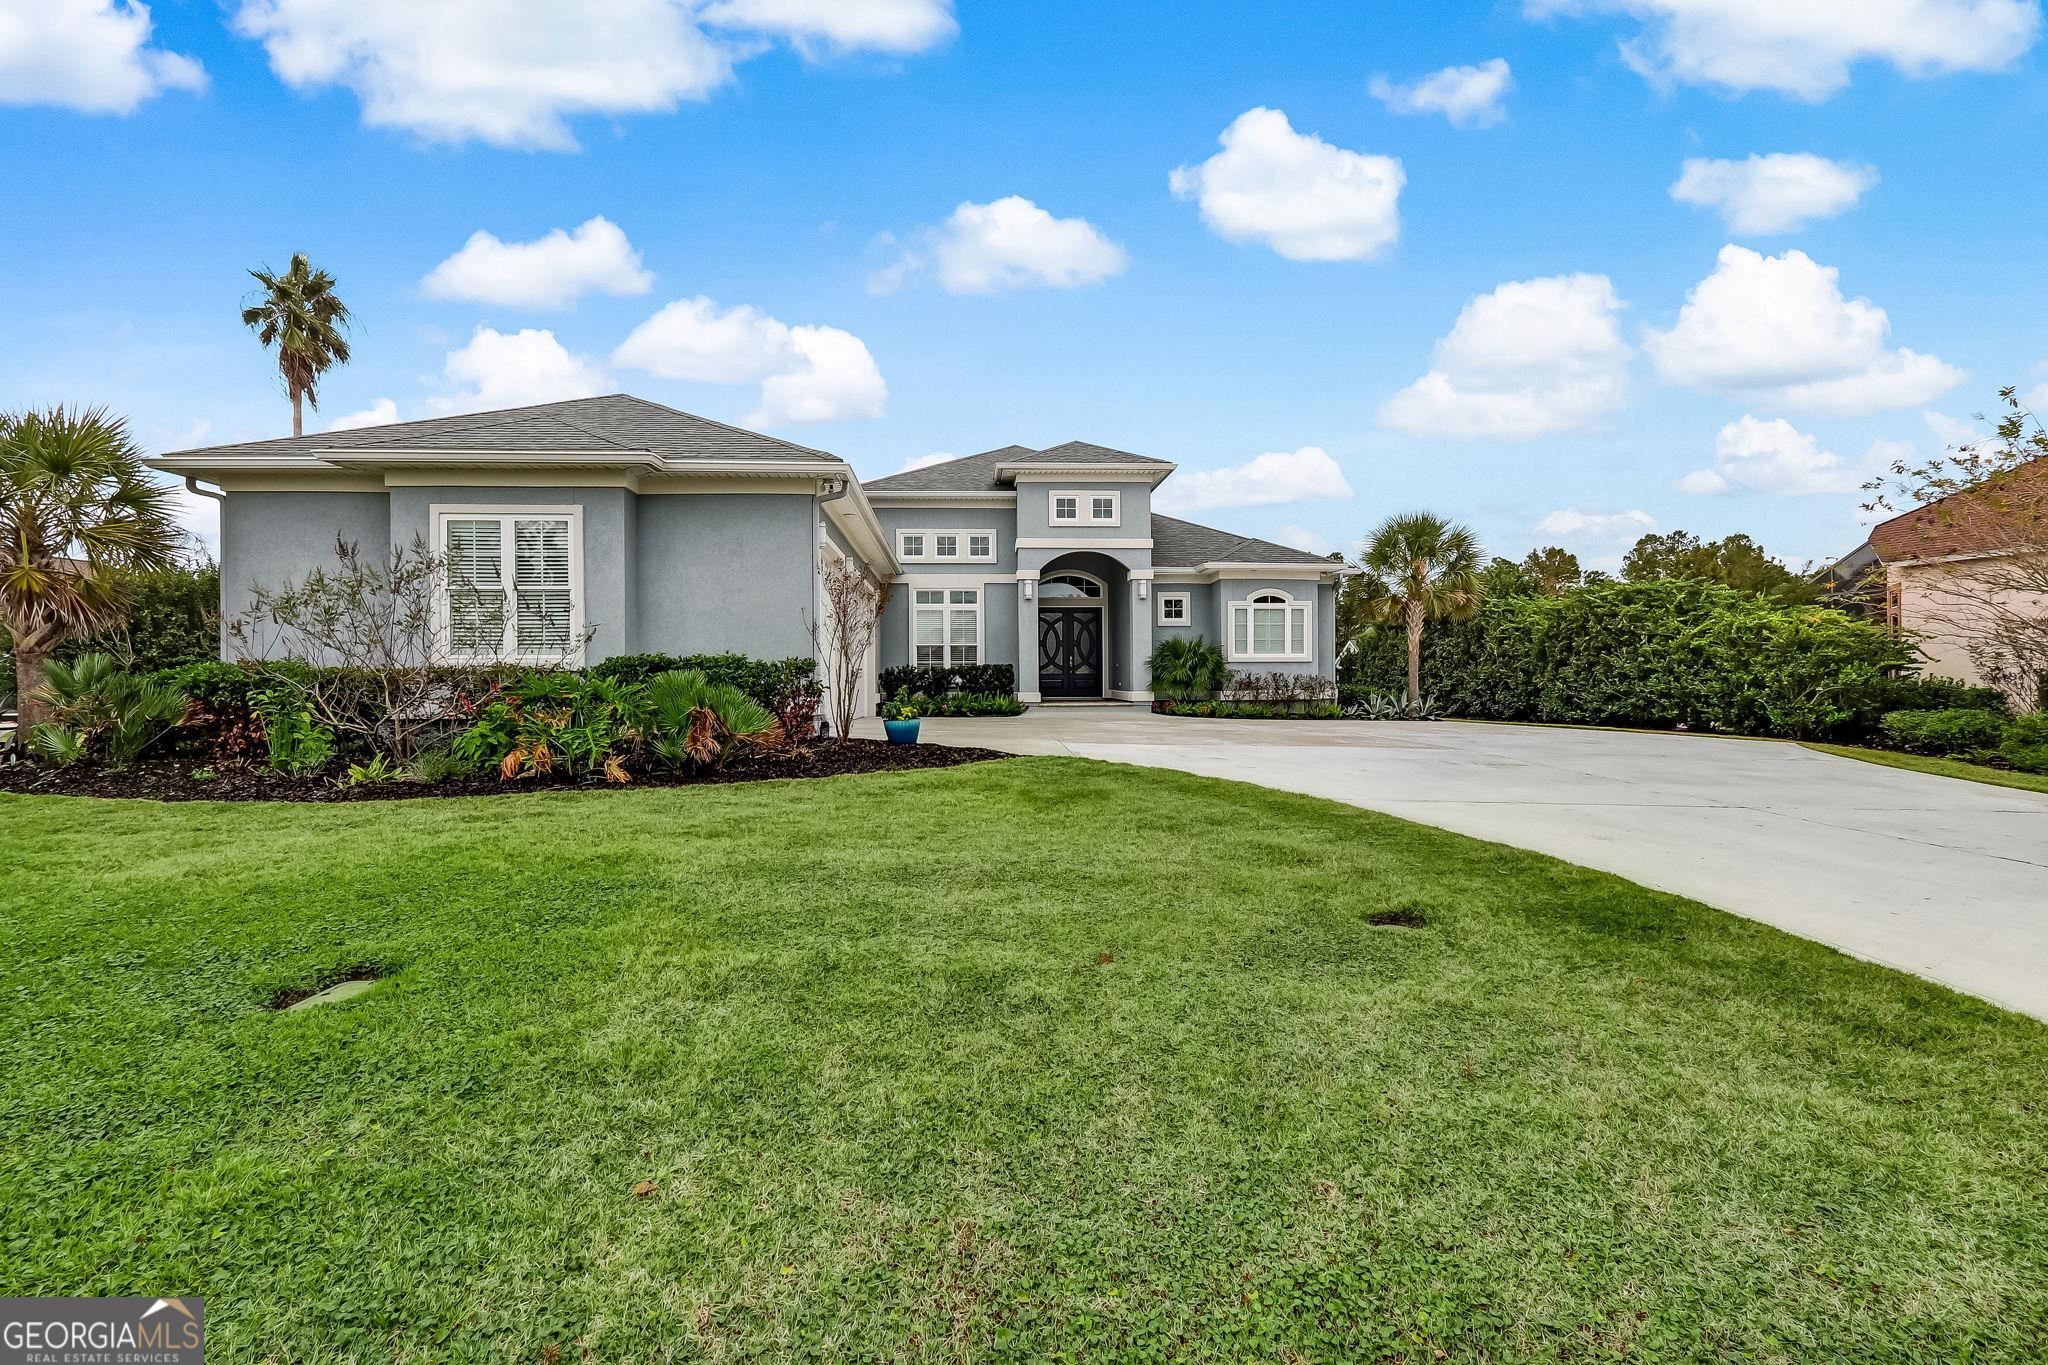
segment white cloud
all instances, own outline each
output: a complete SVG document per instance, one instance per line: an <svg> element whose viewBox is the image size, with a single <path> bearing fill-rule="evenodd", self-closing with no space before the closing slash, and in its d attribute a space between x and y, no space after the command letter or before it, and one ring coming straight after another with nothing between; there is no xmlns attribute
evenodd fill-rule
<svg viewBox="0 0 2048 1365"><path fill-rule="evenodd" d="M1690 292L1672 329L1646 332L1645 347L1664 378L1701 388L1750 393L1792 409L1849 415L1923 404L1961 383L1965 373L1935 358L1903 348L1886 350L1890 325L1886 311L1866 298L1844 299L1835 268L1821 266L1797 249L1773 258L1730 244L1720 251L1715 270Z"/></svg>
<svg viewBox="0 0 2048 1365"><path fill-rule="evenodd" d="M1335 545L1321 534L1311 529L1297 525L1288 525L1279 529L1273 537L1276 542L1312 554L1327 556L1336 549Z"/></svg>
<svg viewBox="0 0 2048 1365"><path fill-rule="evenodd" d="M394 400L387 397L379 397L367 408L338 418L327 425L327 431L347 431L391 424L399 420L398 408Z"/></svg>
<svg viewBox="0 0 2048 1365"><path fill-rule="evenodd" d="M809 55L819 46L840 51L863 49L902 54L921 52L951 38L957 31L950 0L717 0L701 12L706 23L787 38Z"/></svg>
<svg viewBox="0 0 2048 1365"><path fill-rule="evenodd" d="M1477 66L1450 66L1411 83L1397 84L1382 76L1373 76L1368 88L1371 95L1396 114L1441 113L1455 127L1487 127L1505 118L1504 95L1513 87L1509 63L1497 57Z"/></svg>
<svg viewBox="0 0 2048 1365"><path fill-rule="evenodd" d="M1642 535L1657 530L1658 523L1648 512L1639 509L1610 513L1591 512L1575 509L1561 509L1547 514L1534 527L1534 534L1564 543L1566 549L1575 546L1605 546L1634 541Z"/></svg>
<svg viewBox="0 0 2048 1365"><path fill-rule="evenodd" d="M1160 489L1156 504L1171 512L1191 512L1214 508L1274 505L1314 498L1349 498L1355 494L1337 462L1321 447L1305 446L1290 452L1266 452L1240 465L1210 470L1184 470Z"/></svg>
<svg viewBox="0 0 2048 1365"><path fill-rule="evenodd" d="M1260 107L1244 112L1218 138L1223 150L1202 163L1173 170L1168 180L1174 196L1198 201L1203 219L1213 231L1232 241L1264 241L1285 258L1314 261L1372 259L1394 244L1399 234L1398 200L1406 178L1400 160L1337 148L1315 136L1295 132L1284 112Z"/></svg>
<svg viewBox="0 0 2048 1365"><path fill-rule="evenodd" d="M641 268L641 258L618 225L596 215L568 233L558 228L531 242L506 243L487 231L476 231L460 250L438 264L422 281L421 290L428 297L534 309L566 309L587 291L623 296L646 293L654 277Z"/></svg>
<svg viewBox="0 0 2048 1365"><path fill-rule="evenodd" d="M181 481L166 485L172 496L172 519L208 557L218 560L220 553L220 503L213 498L192 492Z"/></svg>
<svg viewBox="0 0 2048 1365"><path fill-rule="evenodd" d="M602 368L591 360L571 354L550 331L531 328L507 335L488 327L479 327L465 346L449 353L443 368L451 390L429 402L439 414L480 411L594 396L608 391L612 384Z"/></svg>
<svg viewBox="0 0 2048 1365"><path fill-rule="evenodd" d="M1680 202L1719 210L1730 231L1750 236L1796 231L1815 219L1835 216L1853 207L1863 193L1878 183L1878 173L1869 166L1837 161L1806 153L1754 154L1742 161L1695 158L1685 160L1680 178L1671 186L1670 196Z"/></svg>
<svg viewBox="0 0 2048 1365"><path fill-rule="evenodd" d="M343 86L356 93L369 126L400 128L437 142L481 141L512 148L571 150L577 145L567 121L580 115L619 116L673 111L682 101L703 99L730 80L734 65L784 38L806 53L868 49L899 53L920 50L949 36L954 28L947 0L721 0L701 8L692 0L608 0L601 6L530 0L239 0L233 27L263 43L276 76L297 89Z"/></svg>
<svg viewBox="0 0 2048 1365"><path fill-rule="evenodd" d="M761 382L760 408L748 420L772 425L880 417L886 404L887 387L869 351L858 337L832 326L791 326L744 304L722 310L708 297L673 301L638 326L614 352L611 363L686 382L734 384Z"/></svg>
<svg viewBox="0 0 2048 1365"><path fill-rule="evenodd" d="M904 473L948 462L956 458L954 454L947 452L933 452L922 455L909 457L895 473Z"/></svg>
<svg viewBox="0 0 2048 1365"><path fill-rule="evenodd" d="M1736 93L1764 89L1811 101L1824 100L1849 84L1851 66L1860 61L1884 61L1909 77L1922 78L1960 71L1991 71L2010 66L2033 42L2041 23L2038 0L1524 0L1530 17L1603 12L1622 13L1643 21L1643 32L1621 45L1625 61L1654 82L1714 85Z"/></svg>
<svg viewBox="0 0 2048 1365"><path fill-rule="evenodd" d="M1471 301L1435 349L1428 373L1380 406L1381 424L1420 435L1464 437L1524 438L1582 428L1619 407L1626 394L1631 350L1620 334L1619 313L1624 306L1607 276L1582 274L1505 283Z"/></svg>
<svg viewBox="0 0 2048 1365"><path fill-rule="evenodd" d="M953 294L984 294L1031 287L1072 288L1096 283L1122 272L1130 260L1124 250L1081 217L1058 219L1028 199L1013 195L985 204L961 203L941 226L920 235L922 244L906 250L895 263L869 277L870 292L889 293L925 269L934 268L943 287Z"/></svg>
<svg viewBox="0 0 2048 1365"><path fill-rule="evenodd" d="M61 106L90 113L126 114L165 90L205 91L208 79L196 60L149 45L153 25L149 6L136 0L15 0L0 6L0 104Z"/></svg>
<svg viewBox="0 0 2048 1365"><path fill-rule="evenodd" d="M1847 492L1859 488L1865 476L1833 453L1821 449L1815 437L1799 431L1783 419L1763 420L1747 415L1722 427L1716 436L1713 467L1689 472L1676 485L1680 492L1699 495L1744 491L1788 495ZM1884 455L1892 446L1883 442L1872 455Z"/></svg>

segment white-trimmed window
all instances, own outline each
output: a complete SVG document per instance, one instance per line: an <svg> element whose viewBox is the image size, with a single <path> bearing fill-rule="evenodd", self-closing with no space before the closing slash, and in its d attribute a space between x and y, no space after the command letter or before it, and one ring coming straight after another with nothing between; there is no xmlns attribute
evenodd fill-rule
<svg viewBox="0 0 2048 1365"><path fill-rule="evenodd" d="M1053 524L1072 525L1116 526L1120 524L1120 492L1052 491L1049 496L1049 521Z"/></svg>
<svg viewBox="0 0 2048 1365"><path fill-rule="evenodd" d="M1183 592L1164 592L1156 594L1157 610L1157 623L1162 626L1184 626L1191 623L1191 595Z"/></svg>
<svg viewBox="0 0 2048 1365"><path fill-rule="evenodd" d="M583 627L581 513L579 508L434 507L435 547L447 560L447 579L441 604L450 657L460 661L574 661L581 655Z"/></svg>
<svg viewBox="0 0 2048 1365"><path fill-rule="evenodd" d="M898 560L908 562L993 562L995 557L994 530L923 530L899 530L897 537Z"/></svg>
<svg viewBox="0 0 2048 1365"><path fill-rule="evenodd" d="M1229 603L1229 657L1234 661L1307 661L1312 659L1312 602L1295 600L1290 594L1276 590L1261 590L1245 600Z"/></svg>
<svg viewBox="0 0 2048 1365"><path fill-rule="evenodd" d="M922 588L913 589L913 660L914 664L952 667L974 665L981 661L981 598L980 589Z"/></svg>

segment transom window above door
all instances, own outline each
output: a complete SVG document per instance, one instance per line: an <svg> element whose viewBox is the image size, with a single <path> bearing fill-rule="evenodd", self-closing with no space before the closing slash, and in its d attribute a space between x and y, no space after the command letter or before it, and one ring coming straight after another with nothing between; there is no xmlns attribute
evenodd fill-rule
<svg viewBox="0 0 2048 1365"><path fill-rule="evenodd" d="M445 577L439 605L447 655L457 661L578 662L582 653L584 622L579 508L538 508L529 509L437 506L432 509L436 552L445 558Z"/></svg>
<svg viewBox="0 0 2048 1365"><path fill-rule="evenodd" d="M1262 590L1251 595L1247 600L1229 602L1229 658L1233 661L1308 661L1312 659L1312 602L1295 600L1290 594L1276 590Z"/></svg>
<svg viewBox="0 0 2048 1365"><path fill-rule="evenodd" d="M1120 493L1111 492L1055 491L1049 494L1049 521L1055 525L1116 526L1120 524Z"/></svg>
<svg viewBox="0 0 2048 1365"><path fill-rule="evenodd" d="M990 562L996 560L994 529L977 530L933 529L910 530L897 531L897 559L906 562Z"/></svg>
<svg viewBox="0 0 2048 1365"><path fill-rule="evenodd" d="M1101 582L1087 575L1069 572L1046 575L1039 580L1038 596L1041 601L1058 601L1073 604L1104 601L1106 593Z"/></svg>

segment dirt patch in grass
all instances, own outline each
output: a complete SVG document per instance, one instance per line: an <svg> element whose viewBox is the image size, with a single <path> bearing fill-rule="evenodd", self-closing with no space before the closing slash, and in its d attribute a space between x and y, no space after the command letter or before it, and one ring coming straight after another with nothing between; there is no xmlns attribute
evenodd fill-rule
<svg viewBox="0 0 2048 1365"><path fill-rule="evenodd" d="M854 739L819 744L800 750L763 752L736 757L720 770L701 772L648 771L623 784L606 782L601 775L570 777L551 776L501 780L493 774L475 774L433 784L399 781L340 786L329 778L288 776L260 767L204 769L190 760L154 760L119 770L81 762L64 768L22 763L0 766L0 793L161 800L330 802L491 795L570 790L632 790L636 788L690 786L942 768L1011 757L990 749L932 744L892 745L880 741ZM213 772L208 778L194 778L194 769Z"/></svg>
<svg viewBox="0 0 2048 1365"><path fill-rule="evenodd" d="M1373 926L1381 927L1421 928L1426 926L1428 921L1420 911L1412 907L1400 907L1392 909L1375 912L1368 916L1368 923Z"/></svg>

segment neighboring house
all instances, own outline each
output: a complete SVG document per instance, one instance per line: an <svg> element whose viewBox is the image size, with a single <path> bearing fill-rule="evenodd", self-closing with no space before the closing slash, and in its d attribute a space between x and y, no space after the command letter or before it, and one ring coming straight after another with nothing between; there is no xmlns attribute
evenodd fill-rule
<svg viewBox="0 0 2048 1365"><path fill-rule="evenodd" d="M1015 664L1021 699L1150 696L1146 662L1156 638L1202 634L1221 643L1238 669L1334 674L1334 586L1343 566L1298 550L1152 514L1150 498L1173 464L1078 442L1039 452L1015 446L863 484L839 457L622 395L166 454L154 467L221 490L222 620L246 617L255 587L279 589L332 562L337 538L377 551L422 540L454 566L442 608L451 661L561 659L585 665L615 654L740 652L762 658L812 654L824 564L843 559L891 588L859 706L873 704L877 669L904 664ZM224 654L248 649L224 638Z"/></svg>
<svg viewBox="0 0 2048 1365"><path fill-rule="evenodd" d="M1980 664L2001 631L2010 636L2014 623L2037 638L2048 611L2048 459L2021 465L2000 480L1995 491L1967 489L1873 526L1867 545L1884 567L1886 622L1893 631L1912 636L1929 658L1926 673L2003 687L2022 710L2048 704L2048 677L2039 658L2025 649L1988 677Z"/></svg>

